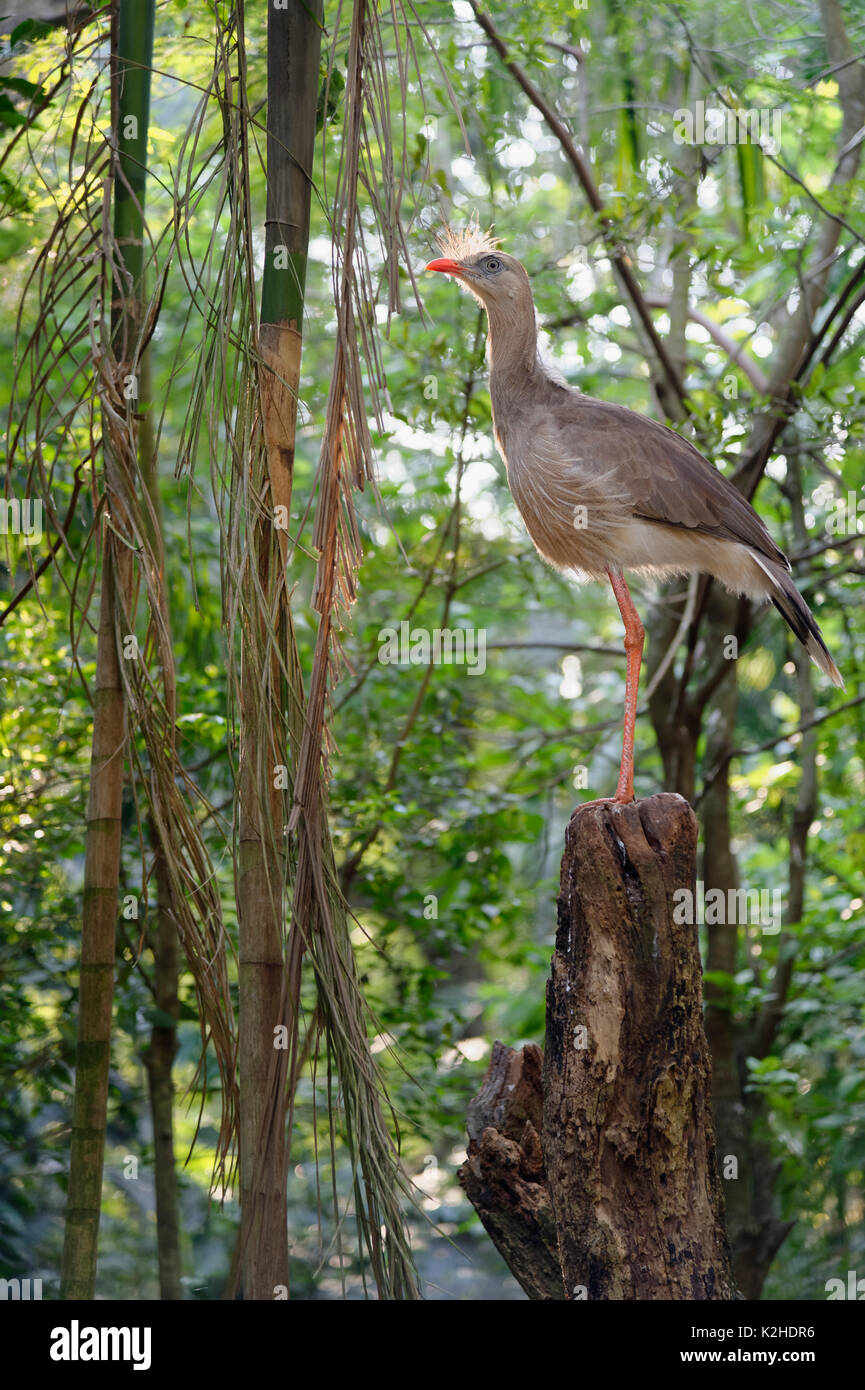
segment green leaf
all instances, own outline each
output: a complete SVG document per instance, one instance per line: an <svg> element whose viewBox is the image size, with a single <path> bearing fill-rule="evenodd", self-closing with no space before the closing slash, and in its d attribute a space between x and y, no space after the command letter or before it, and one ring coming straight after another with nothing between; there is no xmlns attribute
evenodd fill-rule
<svg viewBox="0 0 865 1390"><path fill-rule="evenodd" d="M26 19L12 30L9 37L10 45L13 49L18 45L37 40L49 36L54 26L47 22L33 19Z"/></svg>

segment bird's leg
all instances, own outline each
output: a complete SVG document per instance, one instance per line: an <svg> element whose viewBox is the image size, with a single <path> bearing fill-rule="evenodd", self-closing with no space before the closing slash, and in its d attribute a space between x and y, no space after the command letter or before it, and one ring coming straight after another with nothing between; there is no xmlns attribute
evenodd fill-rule
<svg viewBox="0 0 865 1390"><path fill-rule="evenodd" d="M623 619L625 630L624 644L627 658L623 745L619 779L614 801L622 805L634 801L633 780L635 725L638 697L639 680L645 631L621 571L609 569L607 573Z"/></svg>
<svg viewBox="0 0 865 1390"><path fill-rule="evenodd" d="M572 817L591 806L606 804L629 804L635 800L633 782L635 724L641 662L644 639L644 629L621 571L609 569L607 571L625 626L625 637L624 642L627 660L623 747L618 785L614 798L604 798L582 803L574 812Z"/></svg>

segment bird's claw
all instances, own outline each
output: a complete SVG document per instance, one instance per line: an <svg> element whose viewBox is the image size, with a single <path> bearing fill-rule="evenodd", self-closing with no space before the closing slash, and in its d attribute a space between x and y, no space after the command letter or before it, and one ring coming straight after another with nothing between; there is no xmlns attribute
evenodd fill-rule
<svg viewBox="0 0 865 1390"><path fill-rule="evenodd" d="M572 820L581 811L590 807L601 805L616 805L621 806L634 804L636 799L633 795L627 798L622 798L618 796L594 799L590 801L584 802L575 808L570 818Z"/></svg>

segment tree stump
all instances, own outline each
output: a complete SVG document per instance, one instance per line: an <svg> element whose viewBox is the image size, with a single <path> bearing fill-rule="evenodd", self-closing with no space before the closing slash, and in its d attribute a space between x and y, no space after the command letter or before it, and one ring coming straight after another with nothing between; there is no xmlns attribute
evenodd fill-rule
<svg viewBox="0 0 865 1390"><path fill-rule="evenodd" d="M701 969L695 915L673 893L686 888L695 904L697 826L685 799L664 793L628 807L599 802L576 811L566 832L555 951L547 994L546 1039L542 1070L537 1047L518 1054L497 1044L483 1089L470 1110L468 1156L460 1177L487 1230L529 1296L536 1299L693 1300L736 1298L715 1154L709 1059L702 1018ZM559 1279L550 1271L557 1255Z"/></svg>
<svg viewBox="0 0 865 1390"><path fill-rule="evenodd" d="M459 1178L484 1225L514 1275L532 1300L564 1300L556 1224L544 1168L541 1141L543 1102L541 1086L542 1054L540 1047L530 1044L518 1053L496 1041L486 1078L468 1113L469 1150Z"/></svg>

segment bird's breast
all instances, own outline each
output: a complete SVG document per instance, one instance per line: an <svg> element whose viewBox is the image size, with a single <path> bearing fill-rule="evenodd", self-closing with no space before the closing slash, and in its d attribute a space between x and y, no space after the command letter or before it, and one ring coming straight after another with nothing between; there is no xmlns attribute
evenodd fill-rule
<svg viewBox="0 0 865 1390"><path fill-rule="evenodd" d="M556 567L601 576L614 558L611 552L611 534L631 519L631 503L623 480L615 466L581 454L578 439L565 438L555 429L516 430L496 425L496 442L505 463L509 487L533 543L544 558Z"/></svg>

